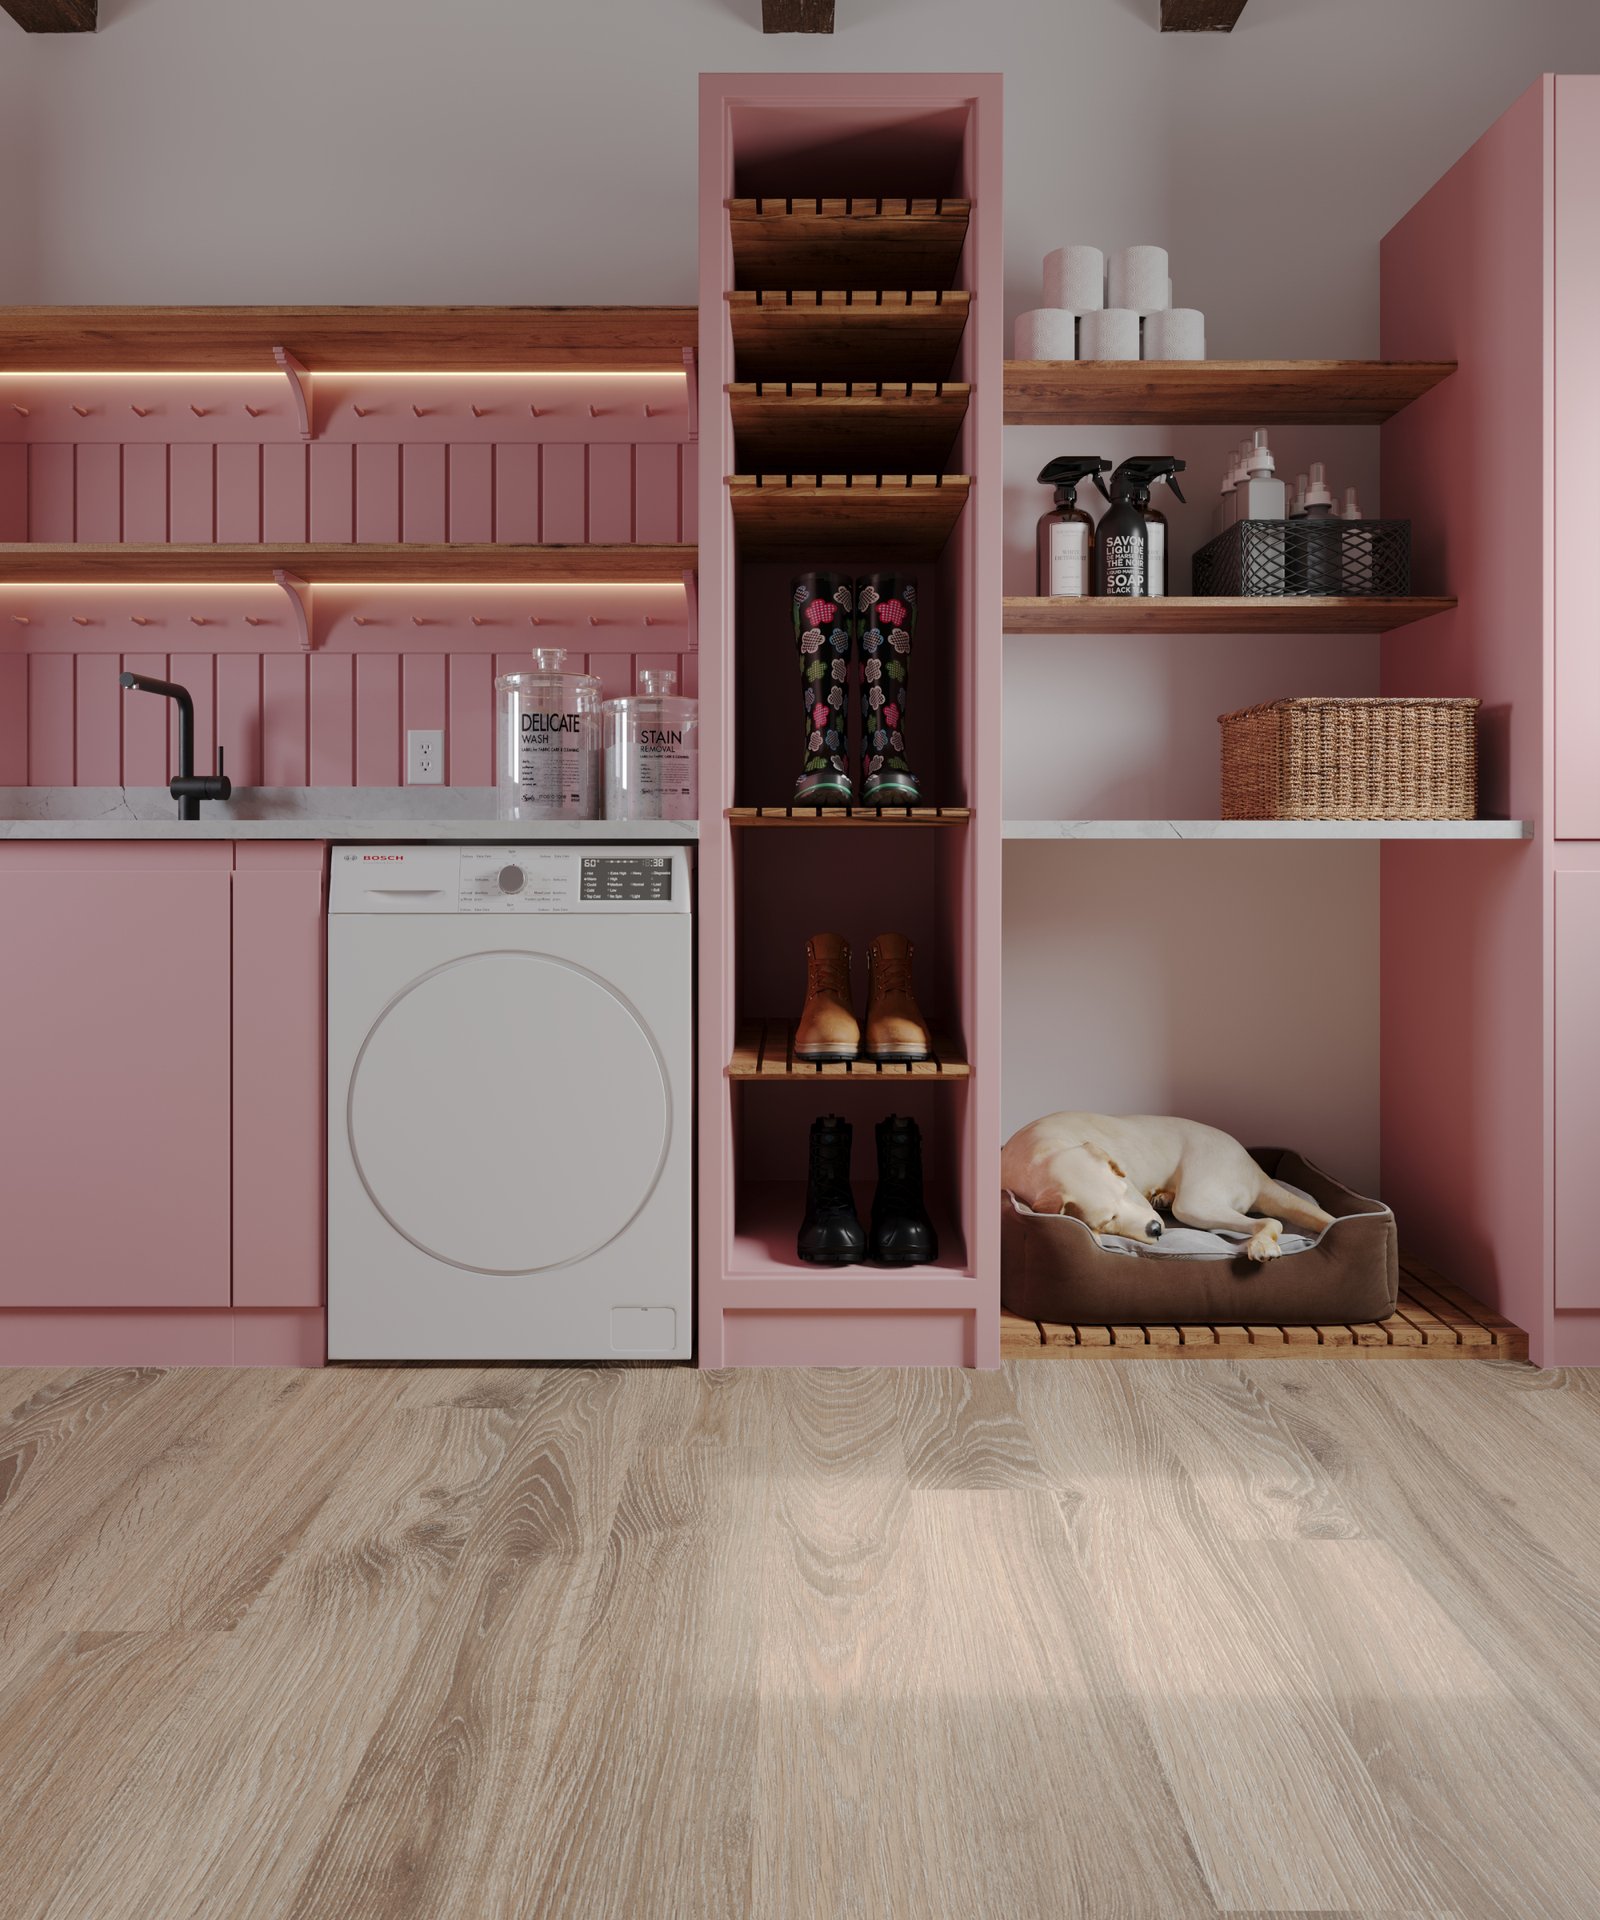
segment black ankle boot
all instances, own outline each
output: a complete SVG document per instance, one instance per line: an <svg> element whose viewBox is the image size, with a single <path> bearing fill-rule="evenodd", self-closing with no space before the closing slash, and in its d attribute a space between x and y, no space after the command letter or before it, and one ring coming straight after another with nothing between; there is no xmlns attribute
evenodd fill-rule
<svg viewBox="0 0 1600 1920"><path fill-rule="evenodd" d="M846 1265L865 1257L866 1237L856 1210L850 1183L852 1128L848 1121L832 1115L816 1119L811 1126L806 1209L796 1243L800 1260L818 1265Z"/></svg>
<svg viewBox="0 0 1600 1920"><path fill-rule="evenodd" d="M937 1234L924 1204L920 1130L913 1119L891 1115L876 1125L878 1183L871 1210L871 1250L873 1259L890 1266L932 1263L938 1255Z"/></svg>

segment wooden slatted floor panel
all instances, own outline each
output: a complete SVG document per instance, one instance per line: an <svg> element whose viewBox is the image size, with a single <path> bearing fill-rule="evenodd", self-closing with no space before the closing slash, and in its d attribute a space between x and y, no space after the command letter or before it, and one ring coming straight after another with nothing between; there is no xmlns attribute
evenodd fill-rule
<svg viewBox="0 0 1600 1920"><path fill-rule="evenodd" d="M932 1036L933 1058L927 1061L898 1063L861 1060L846 1062L815 1063L795 1059L792 1046L797 1022L783 1019L752 1019L739 1022L733 1054L726 1072L731 1078L752 1080L842 1078L853 1079L904 1078L946 1080L970 1077L970 1067L959 1044L937 1033Z"/></svg>
<svg viewBox="0 0 1600 1920"><path fill-rule="evenodd" d="M873 807L737 806L726 809L725 816L734 828L797 827L957 826L968 824L972 811L961 807Z"/></svg>
<svg viewBox="0 0 1600 1920"><path fill-rule="evenodd" d="M1389 1358L1526 1361L1528 1348L1526 1333L1426 1267L1402 1257L1398 1311L1378 1324L1285 1327L1238 1325L1156 1326L1076 1326L1037 1322L1007 1313L1002 1315L1002 1353L1005 1358L1137 1357L1150 1358L1224 1358L1248 1352L1253 1357Z"/></svg>

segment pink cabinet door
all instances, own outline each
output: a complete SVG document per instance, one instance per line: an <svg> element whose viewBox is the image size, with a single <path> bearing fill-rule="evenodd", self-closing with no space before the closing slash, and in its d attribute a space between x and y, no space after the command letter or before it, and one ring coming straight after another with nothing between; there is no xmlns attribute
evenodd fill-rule
<svg viewBox="0 0 1600 1920"><path fill-rule="evenodd" d="M1593 1198L1600 1161L1600 871L1562 870L1555 874L1555 1221L1555 1298L1558 1309L1600 1308L1600 1234L1596 1230Z"/></svg>
<svg viewBox="0 0 1600 1920"><path fill-rule="evenodd" d="M233 1303L240 1307L313 1307L323 1300L325 1153L324 949L326 848L319 844L238 843L234 892Z"/></svg>
<svg viewBox="0 0 1600 1920"><path fill-rule="evenodd" d="M1555 807L1558 838L1600 841L1600 584L1593 562L1596 524L1600 524L1600 472L1593 447L1600 430L1600 355L1595 352L1595 314L1600 311L1600 202L1592 188L1600 172L1600 76L1560 76L1555 79L1555 391L1554 395L1555 517ZM1527 565L1539 565L1539 556L1528 555Z"/></svg>
<svg viewBox="0 0 1600 1920"><path fill-rule="evenodd" d="M35 842L0 846L0 1305L226 1307L230 1296L230 845L57 845Z"/></svg>

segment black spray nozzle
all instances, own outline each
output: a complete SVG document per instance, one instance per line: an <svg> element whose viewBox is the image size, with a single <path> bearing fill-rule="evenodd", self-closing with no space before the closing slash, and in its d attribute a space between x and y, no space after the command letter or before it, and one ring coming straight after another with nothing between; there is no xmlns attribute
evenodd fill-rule
<svg viewBox="0 0 1600 1920"><path fill-rule="evenodd" d="M1099 473L1111 469L1111 462L1100 456L1071 455L1055 457L1047 463L1038 475L1038 482L1055 486L1058 497L1063 493L1071 494L1084 479L1093 478L1099 486Z"/></svg>
<svg viewBox="0 0 1600 1920"><path fill-rule="evenodd" d="M1186 468L1186 462L1174 456L1129 457L1118 466L1111 480L1116 498L1147 501L1152 485L1165 479L1180 502L1186 501L1174 476Z"/></svg>

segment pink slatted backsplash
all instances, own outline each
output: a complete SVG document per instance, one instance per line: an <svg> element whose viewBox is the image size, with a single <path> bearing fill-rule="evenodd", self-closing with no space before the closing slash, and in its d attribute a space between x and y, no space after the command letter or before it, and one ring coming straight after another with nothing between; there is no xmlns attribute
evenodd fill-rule
<svg viewBox="0 0 1600 1920"><path fill-rule="evenodd" d="M428 609L420 626L385 612L354 626L347 594L337 642L308 655L281 643L252 652L236 611L245 588L214 591L228 643L208 650L199 625L175 648L172 618L134 626L139 590L98 588L81 599L93 612L98 644L75 645L70 620L86 621L64 588L50 589L59 614L0 630L0 785L163 785L168 776L164 705L126 696L116 683L122 669L174 677L195 695L198 764L206 765L220 736L236 785L401 785L407 728L446 728L446 778L453 786L493 782L493 675L527 663L532 644L569 645L569 661L599 675L608 694L631 690L639 666L676 666L684 692L699 691L692 635L683 624L618 617L595 629L581 616L561 612L513 649L515 590L429 589L405 602ZM103 542L693 542L695 536L695 443L650 442L0 443L0 540ZM183 590L196 607L207 605L205 588Z"/></svg>

